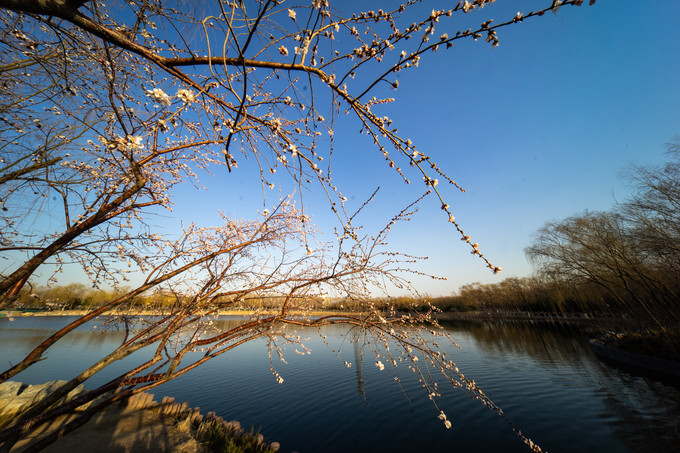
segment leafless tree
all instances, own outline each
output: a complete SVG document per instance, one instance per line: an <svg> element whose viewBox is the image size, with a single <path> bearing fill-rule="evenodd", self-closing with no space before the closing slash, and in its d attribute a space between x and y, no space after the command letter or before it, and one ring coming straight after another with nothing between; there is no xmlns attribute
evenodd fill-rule
<svg viewBox="0 0 680 453"><path fill-rule="evenodd" d="M635 194L617 208L631 225L631 234L640 245L645 256L645 261L661 276L667 287L661 289L672 301L677 301L679 295L671 291L670 288L680 288L680 137L668 145L669 162L657 167L648 167L634 166L628 170L627 175L635 189Z"/></svg>
<svg viewBox="0 0 680 453"><path fill-rule="evenodd" d="M643 237L649 232L639 224L628 222L617 212L593 212L548 223L539 231L532 245L526 249L527 257L537 265L537 273L556 276L561 280L583 286L587 283L594 284L615 301L617 313L627 313L643 322L649 321L662 328L677 319L677 287L669 282L677 278L661 270L658 261L652 259ZM596 292L591 297L596 298Z"/></svg>

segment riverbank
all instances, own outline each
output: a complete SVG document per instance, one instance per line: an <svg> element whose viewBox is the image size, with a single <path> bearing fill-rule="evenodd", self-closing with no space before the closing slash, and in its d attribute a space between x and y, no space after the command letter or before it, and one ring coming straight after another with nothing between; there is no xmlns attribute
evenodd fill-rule
<svg viewBox="0 0 680 453"><path fill-rule="evenodd" d="M60 316L83 316L91 312L91 310L54 310L50 311L18 310L0 310L0 316L11 317L51 316L59 317ZM123 311L113 311L107 312L102 316L114 316L118 315L133 316L159 316L171 314L169 312L145 310L125 310ZM363 313L358 312L317 311L316 311L304 312L305 315L316 316L343 315L351 314L355 315ZM217 313L218 316L250 316L256 313L255 311L241 310L224 310ZM273 313L275 312L262 312L264 314Z"/></svg>
<svg viewBox="0 0 680 453"><path fill-rule="evenodd" d="M140 393L119 404L113 404L98 412L85 424L44 449L48 453L56 453L68 451L112 451L130 453L138 452L205 453L215 451L229 451L273 453L279 450L279 443L265 443L262 434L253 435L245 432L238 421L226 422L212 412L203 417L199 408L192 408L186 403L178 404L173 398L165 397L160 403L154 400L154 394ZM20 413L46 396L67 381L53 381L38 385L25 385L19 382L8 381L0 384L0 426L10 423ZM78 407L73 413L61 416L45 424L15 444L11 452L21 451L60 429L80 415L89 405ZM65 397L64 401L69 401L85 390L81 386Z"/></svg>
<svg viewBox="0 0 680 453"><path fill-rule="evenodd" d="M584 313L556 314L548 313L497 311L483 311L454 311L433 313L433 317L440 321L523 321L528 322L568 324L582 329L593 336L607 330L632 329L634 324L633 320L611 317L595 316ZM11 319L19 317L53 317L84 316L90 312L86 310L63 310L45 311L23 310L1 310L0 315ZM160 316L169 314L161 311L141 310L123 310L108 312L101 316ZM304 312L305 316L319 317L324 316L350 316L365 315L365 312L315 310L310 312ZM250 317L256 314L256 311L242 310L224 310L218 312L216 316L235 316ZM275 312L261 311L261 315L275 314ZM407 312L397 312L397 315L407 315Z"/></svg>
<svg viewBox="0 0 680 453"><path fill-rule="evenodd" d="M439 321L514 322L521 322L533 324L556 324L567 325L578 329L591 338L597 338L602 345L619 350L623 353L629 353L641 356L647 356L651 359L669 360L674 362L670 368L675 369L680 361L680 328L667 326L664 330L657 327L653 329L640 329L639 324L634 320L623 318L593 316L586 314L572 314L558 315L546 313L516 312L451 312L438 315ZM641 364L646 362L642 359L635 361ZM661 368L669 368L665 363Z"/></svg>
<svg viewBox="0 0 680 453"><path fill-rule="evenodd" d="M505 311L480 311L453 311L433 313L433 317L439 321L447 322L464 321L511 321L535 323L550 323L570 325L578 328L592 336L597 336L606 331L633 331L636 327L636 321L631 319L608 316L597 316L585 313L562 313L558 314L539 312ZM11 319L19 317L74 317L86 315L90 312L86 310L61 310L45 311L23 310L0 310L0 317L5 317ZM171 314L167 312L146 310L123 310L108 312L101 316L159 316ZM358 316L365 315L365 312L315 310L310 312L299 313L300 315L316 317L327 316ZM217 312L217 316L230 316L251 317L259 312L249 310L225 310ZM273 311L260 311L261 316L277 314ZM407 315L409 312L397 312L396 315Z"/></svg>
<svg viewBox="0 0 680 453"><path fill-rule="evenodd" d="M484 311L463 311L459 312L442 312L435 315L438 321L522 321L536 323L551 323L572 325L590 331L606 330L616 327L622 328L634 325L633 321L628 319L612 317L596 316L585 313L580 313L558 314L538 312Z"/></svg>
<svg viewBox="0 0 680 453"><path fill-rule="evenodd" d="M435 318L442 320L482 320L505 319L521 320L519 319L579 323L588 323L608 321L612 321L616 318L597 317L583 313L569 314L558 314L527 312L487 311L451 311L435 313ZM20 310L6 309L0 311L0 315L16 317L25 316L82 316L88 314L92 310ZM115 311L105 313L106 315L147 316L156 316L170 313L156 310L125 310ZM314 316L351 315L358 315L365 314L365 312L326 310L312 310L303 314ZM216 313L220 316L250 316L258 312L252 310L223 310ZM263 311L260 313L275 313L275 311ZM405 311L398 314L407 314Z"/></svg>
<svg viewBox="0 0 680 453"><path fill-rule="evenodd" d="M579 329L589 336L594 337L600 337L605 332L616 332L619 338L638 338L636 320L620 317L606 316L583 313L562 313L558 314L543 312L509 311L489 311L479 310L477 311L454 311L433 313L433 317L442 322L470 321L479 322L517 322L557 324L568 325ZM646 354L672 360L680 360L680 340L668 345L673 348L664 347L663 342L646 340L628 344L619 342L611 345L630 352ZM74 317L86 315L90 312L86 310L60 310L46 311L24 310L2 310L0 315L12 319L19 317ZM123 310L108 312L102 316L159 316L171 314L160 311L140 310ZM217 312L217 316L229 316L250 317L257 314L264 316L278 313L273 311L225 310ZM354 316L367 314L362 312L340 311L327 311L318 310L299 314L307 316L317 317L326 316ZM407 312L398 312L397 315L407 315ZM669 350L673 352L670 357L666 354ZM606 345L612 343L605 340Z"/></svg>

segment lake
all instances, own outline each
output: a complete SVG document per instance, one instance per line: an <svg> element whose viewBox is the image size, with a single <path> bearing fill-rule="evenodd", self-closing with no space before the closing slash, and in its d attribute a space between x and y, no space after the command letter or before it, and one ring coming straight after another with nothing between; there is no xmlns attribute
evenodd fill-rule
<svg viewBox="0 0 680 453"><path fill-rule="evenodd" d="M309 336L310 355L299 355L289 346L283 364L275 358L275 368L285 381L279 385L272 374L265 341L250 342L177 379L153 390L157 400L167 395L201 408L202 414L213 411L228 420L238 419L244 427L255 427L270 441L280 442L282 452L480 452L525 452L530 451L502 418L460 391L440 384L442 397L436 400L454 426L447 430L414 376L405 367L378 369L374 360L359 361L359 349L348 342L348 328L332 326L322 330L330 346L325 345L313 331ZM499 322L458 322L444 325L462 349L450 348L449 352L464 375L475 381L521 431L548 452L680 452L680 387L677 383L652 380L600 363L587 346L587 339L580 331L559 325ZM33 385L56 379L69 379L120 343L123 334L113 331L91 331L92 326L74 331L49 352L48 358L12 379ZM27 317L14 319L0 318L0 364L4 368L19 361L30 348L73 318L59 317ZM86 385L90 388L102 383L130 365L124 361ZM226 327L242 322L238 317L222 317L219 322ZM395 372L401 381L401 386L394 380ZM348 369L343 361L352 362Z"/></svg>

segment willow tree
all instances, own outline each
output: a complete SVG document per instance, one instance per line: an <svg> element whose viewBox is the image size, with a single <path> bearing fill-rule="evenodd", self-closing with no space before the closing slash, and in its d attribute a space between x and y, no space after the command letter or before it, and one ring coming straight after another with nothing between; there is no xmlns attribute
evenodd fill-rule
<svg viewBox="0 0 680 453"><path fill-rule="evenodd" d="M632 226L632 236L640 243L645 255L645 260L664 284L655 290L660 294L664 294L670 306L676 306L679 295L680 283L680 137L676 137L674 141L668 144L668 153L669 161L660 166L654 167L635 166L629 169L628 176L634 188L634 195L621 204L619 208L622 214Z"/></svg>
<svg viewBox="0 0 680 453"><path fill-rule="evenodd" d="M271 0L188 3L156 0L109 2L42 0L0 0L0 91L2 222L0 250L8 263L0 281L0 307L8 307L38 270L51 271L56 282L65 263L78 263L95 285L117 285L132 272L146 274L143 283L52 335L0 378L5 381L42 358L49 347L77 326L127 303L138 295L157 288L175 296L175 304L157 321L148 321L117 350L77 376L48 399L28 410L0 434L7 450L22 435L47 420L73 408L73 403L43 410L110 363L146 346L155 351L152 358L76 400L80 404L108 394L93 410L167 381L253 338L266 337L291 342L299 341L282 330L287 326L318 326L336 322L357 326L386 349L374 351L378 366L396 366L398 355L420 373L417 357L441 372L444 378L503 414L472 381L466 379L438 346L418 334L423 322L436 325L429 313L418 317L399 317L367 308L365 314L312 319L299 311L301 302L327 293L357 299L387 282L408 288L404 273L414 260L386 248L386 236L394 223L411 215L413 204L386 222L385 230L363 237L354 213L345 211L346 197L332 179L335 122L341 113L352 116L384 161L406 185L416 180L415 199L433 195L440 202L443 218L492 272L499 272L457 222L446 198L462 188L423 150L402 135L386 113L399 92L398 72L417 70L422 59L444 56L456 41L478 40L494 47L499 45L499 30L583 2L579 0L545 1L544 8L495 20L467 14L495 2L491 0L461 1L446 10L433 10L418 18L416 0L388 9L342 14L324 0L302 4ZM295 200L284 197L272 212L264 208L258 220L240 221L224 217L218 226L188 225L179 237L165 237L150 226L149 217L172 207L172 189L181 184L199 184L197 174L204 169L221 178L239 170L244 161L256 163L263 191L274 186L273 173L286 173ZM246 298L267 296L280 301L278 308L228 332L216 332L211 321L217 312ZM337 241L331 245L317 242L301 195L308 189L324 194L337 220ZM437 388L430 372L422 371L422 384L436 406ZM65 429L73 429L93 414L90 410ZM202 358L187 362L184 358L199 351ZM437 415L448 428L452 425L437 408ZM49 216L52 222L34 221Z"/></svg>
<svg viewBox="0 0 680 453"><path fill-rule="evenodd" d="M527 256L536 264L538 272L583 287L589 283L600 289L602 296L589 292L590 301L608 300L616 311L628 314L639 323L665 327L678 321L678 299L680 295L680 235L678 209L680 202L679 170L677 145L671 144L669 151L670 161L659 167L633 167L628 170L628 177L633 184L634 192L630 198L616 205L609 211L587 213L548 223L538 231L532 245L526 249Z"/></svg>

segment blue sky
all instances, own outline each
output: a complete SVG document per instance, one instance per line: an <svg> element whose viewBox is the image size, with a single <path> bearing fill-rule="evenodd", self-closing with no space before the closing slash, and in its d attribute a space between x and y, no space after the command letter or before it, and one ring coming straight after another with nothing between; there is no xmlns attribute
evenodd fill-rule
<svg viewBox="0 0 680 453"><path fill-rule="evenodd" d="M498 282L504 278L528 275L532 271L522 252L545 221L559 219L588 210L606 210L630 192L621 174L627 165L663 163L665 144L680 133L680 57L679 53L680 29L674 21L680 16L680 1L599 0L595 6L563 7L556 15L550 14L499 30L500 47L493 49L482 40L465 42L422 59L418 70L399 72L400 87L394 94L398 101L376 112L390 116L399 129L468 191L464 193L446 192L457 220L493 263L502 267L504 272L494 276L463 242L447 221L434 197L424 201L415 219L393 229L389 244L396 250L430 258L417 269L447 278L446 282L419 278L414 280L417 290L434 295L448 295L464 284L474 282ZM368 231L377 231L397 212L424 191L424 184L404 185L354 123L343 120L336 124L335 182L349 198L348 208L357 208L377 186L382 187L372 209L361 218ZM183 191L177 194L175 213L179 218L195 218L199 209L208 221L216 208L236 216L253 217L263 208L261 194L250 182L247 168L241 172L201 179L208 192ZM476 13L480 22L489 18L508 20L518 11L527 12L549 3L546 1L501 1ZM308 194L305 202L313 207L314 221L329 232L334 225L320 194ZM425 2L421 10L425 15L431 9L449 2ZM225 196L223 205L214 204L215 191ZM276 188L275 192L287 193L288 187ZM355 3L342 3L350 12ZM440 31L452 31L443 24Z"/></svg>
<svg viewBox="0 0 680 453"><path fill-rule="evenodd" d="M667 0L598 0L594 6L571 7L498 30L501 45L494 49L482 40L457 42L452 49L424 55L417 69L399 72L399 90L379 89L375 95L396 96L395 103L374 108L374 113L391 117L403 137L408 137L468 191L464 193L445 189L445 196L460 224L493 263L503 268L503 273L494 276L460 239L433 196L423 201L415 218L394 228L389 239L392 250L430 258L415 267L419 271L447 278L446 282L417 277L412 282L421 293L447 296L468 282L500 282L503 278L529 275L533 271L523 255L535 232L546 222L591 210L606 210L630 193L621 173L630 164L650 165L664 162L665 144L680 134L680 54L680 29L675 22L680 15L680 2ZM368 234L378 232L394 215L426 191L417 174L408 174L414 183L408 186L389 168L369 138L358 133L359 124L343 116L335 123L334 182L349 199L347 210L357 209L379 185L380 191L372 206L359 217ZM237 218L257 218L264 207L274 207L279 196L291 193L295 186L279 178L264 202L258 176L251 162L240 161L238 170L230 173L221 167L200 178L207 192L187 185L176 191L173 213L162 212L151 224L166 232L178 231L179 224L193 221L206 225L219 221L217 209ZM439 24L436 34L464 29L491 18L501 21L549 5L549 0L500 0L486 8ZM304 196L315 223L329 233L338 225L319 189ZM335 1L332 7L351 13L385 6L385 2ZM450 1L428 1L416 6L406 23L428 16L431 10L451 7ZM82 274L71 268L61 282L82 281ZM334 241L332 233L320 239ZM407 162L398 163L407 170Z"/></svg>
<svg viewBox="0 0 680 453"><path fill-rule="evenodd" d="M504 272L496 277L480 266L457 240L447 240L445 224L432 211L428 237L417 242L432 258L429 267L450 278L447 284L432 284L424 289L434 294L447 293L470 281L494 282L503 277L527 275L531 270L522 253L535 231L548 221L588 210L608 209L615 199L624 199L629 190L621 178L621 169L631 163L652 164L663 160L664 144L680 133L680 90L676 89L680 74L679 31L673 20L680 16L680 2L657 1L645 2L604 0L592 7L570 8L500 31L501 45L495 49L473 43L453 48L445 59L425 61L417 80L404 80L402 86L413 94L399 100L417 104L420 98L424 114L411 116L412 139L435 156L469 192L455 198L456 216L494 262L503 267ZM517 7L536 2L499 2L498 6ZM395 116L403 124L409 112L402 110L404 120Z"/></svg>

